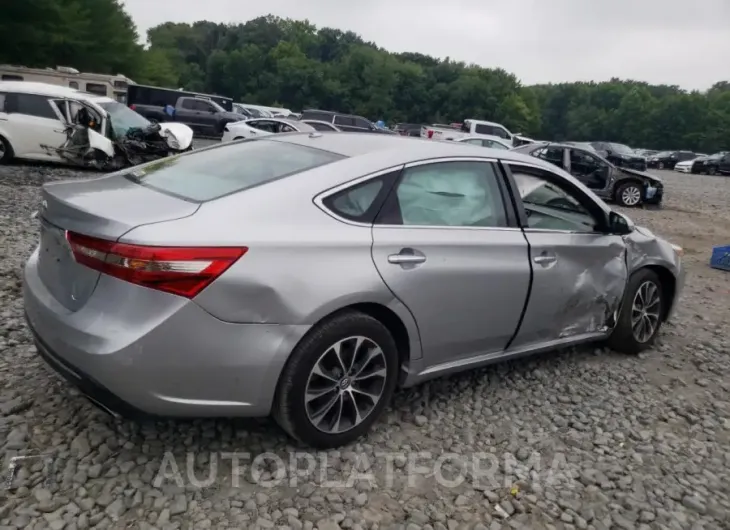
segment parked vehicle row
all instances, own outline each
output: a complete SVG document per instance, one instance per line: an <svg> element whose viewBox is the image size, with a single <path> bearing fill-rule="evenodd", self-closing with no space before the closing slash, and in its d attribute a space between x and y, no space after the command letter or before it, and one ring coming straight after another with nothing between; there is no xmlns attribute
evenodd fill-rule
<svg viewBox="0 0 730 530"><path fill-rule="evenodd" d="M651 174L621 166L616 166L596 152L573 144L532 144L513 149L514 151L527 154L547 161L567 171L601 198L615 202L626 207L635 207L645 204L660 204L664 194L663 184L659 178Z"/></svg>
<svg viewBox="0 0 730 530"><path fill-rule="evenodd" d="M691 160L677 163L674 169L678 171L688 173L713 175L718 174L726 174L730 175L730 152L726 151L722 151L711 155L699 155L695 158Z"/></svg>
<svg viewBox="0 0 730 530"><path fill-rule="evenodd" d="M40 356L105 411L128 416L198 417L273 416L292 437L315 447L341 446L359 438L379 419L397 386L408 387L435 377L556 348L597 341L623 352L637 353L650 347L681 297L684 278L680 249L608 207L594 192L557 165L518 151L487 149L462 142L432 142L386 134L289 133L218 145L98 178L45 184L39 214L40 241L24 268L23 292L25 313ZM564 162L572 162L573 147L549 145L562 150Z"/></svg>

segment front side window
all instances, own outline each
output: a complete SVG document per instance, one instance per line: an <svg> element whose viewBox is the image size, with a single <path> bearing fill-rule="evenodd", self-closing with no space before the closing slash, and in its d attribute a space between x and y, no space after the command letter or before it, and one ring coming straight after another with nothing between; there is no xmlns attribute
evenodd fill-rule
<svg viewBox="0 0 730 530"><path fill-rule="evenodd" d="M534 229L586 232L594 232L597 224L593 216L569 190L558 185L551 179L533 171L518 167L513 165L512 170L527 217L528 227Z"/></svg>
<svg viewBox="0 0 730 530"><path fill-rule="evenodd" d="M70 81L69 83L69 87L73 89L77 90L79 89L79 85L78 82L74 81Z"/></svg>
<svg viewBox="0 0 730 530"><path fill-rule="evenodd" d="M342 116L338 115L337 117L336 115L334 122L336 125L349 126L354 126L355 122L354 118L346 116Z"/></svg>
<svg viewBox="0 0 730 530"><path fill-rule="evenodd" d="M58 117L51 106L49 99L47 97L33 94L16 94L15 99L15 108L13 112L30 116L58 120Z"/></svg>
<svg viewBox="0 0 730 530"><path fill-rule="evenodd" d="M370 129L371 125L368 121L363 118L355 118L355 125L358 127L365 129Z"/></svg>
<svg viewBox="0 0 730 530"><path fill-rule="evenodd" d="M436 163L408 168L404 170L401 179L385 207L382 223L409 226L460 227L506 227L506 213L496 174L491 163L466 161Z"/></svg>
<svg viewBox="0 0 730 530"><path fill-rule="evenodd" d="M259 130L271 133L276 133L277 131L275 123L267 120L259 120L252 122L248 122L248 125L258 130Z"/></svg>
<svg viewBox="0 0 730 530"><path fill-rule="evenodd" d="M4 74L1 76L1 80L6 81L23 81L24 79L23 77L19 75L9 74Z"/></svg>
<svg viewBox="0 0 730 530"><path fill-rule="evenodd" d="M509 150L509 147L505 145L500 142L497 142L489 140L484 140L482 144L486 147L498 149Z"/></svg>

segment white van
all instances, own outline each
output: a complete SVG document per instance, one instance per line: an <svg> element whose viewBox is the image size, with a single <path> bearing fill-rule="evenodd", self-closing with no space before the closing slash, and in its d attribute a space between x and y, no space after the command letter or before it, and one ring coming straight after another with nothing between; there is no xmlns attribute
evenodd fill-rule
<svg viewBox="0 0 730 530"><path fill-rule="evenodd" d="M133 165L138 158L159 157L179 151L187 150L192 145L192 130L184 124L174 123L162 123L158 127L123 104L113 99L51 84L22 81L0 82L0 164L13 158L71 163L85 165L93 165L122 156L125 165ZM89 117L84 124L79 124L78 117L82 114ZM135 136L134 141L128 142L128 132ZM71 136L76 132L81 132L75 138Z"/></svg>

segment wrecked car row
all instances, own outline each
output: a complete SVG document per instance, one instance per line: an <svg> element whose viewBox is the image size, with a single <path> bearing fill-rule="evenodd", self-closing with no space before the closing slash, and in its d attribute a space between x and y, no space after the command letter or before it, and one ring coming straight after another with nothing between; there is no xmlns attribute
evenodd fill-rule
<svg viewBox="0 0 730 530"><path fill-rule="evenodd" d="M0 83L0 163L5 163L14 158L41 161L59 162L100 170L115 170L147 162L192 149L193 132L188 126L178 123L158 123L152 122L113 99L63 87L41 83L10 81Z"/></svg>

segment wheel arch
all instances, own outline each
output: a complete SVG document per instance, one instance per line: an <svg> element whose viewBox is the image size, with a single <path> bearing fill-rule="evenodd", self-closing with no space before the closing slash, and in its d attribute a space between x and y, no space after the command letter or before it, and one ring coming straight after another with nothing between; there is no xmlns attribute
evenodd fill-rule
<svg viewBox="0 0 730 530"><path fill-rule="evenodd" d="M642 203L644 199L643 195L643 191L646 186L645 181L638 177L626 177L616 181L614 185L613 193L613 197L614 201L619 202L618 197L620 189L625 185L633 183L638 185L642 190Z"/></svg>
<svg viewBox="0 0 730 530"><path fill-rule="evenodd" d="M677 279L670 269L661 265L655 264L648 264L633 271L632 274L635 274L640 271L646 269L650 270L657 274L661 283L662 294L669 303L664 305L662 309L662 321L666 321L672 310L676 302L675 298L677 289Z"/></svg>
<svg viewBox="0 0 730 530"><path fill-rule="evenodd" d="M15 154L14 149L8 134L4 131L0 131L0 140L4 140L5 143L8 148L8 153L6 161L8 161L14 158Z"/></svg>
<svg viewBox="0 0 730 530"><path fill-rule="evenodd" d="M350 312L357 312L365 314L373 318L385 326L395 341L398 355L398 365L399 369L398 384L402 383L405 379L406 373L404 368L412 361L421 357L420 337L417 329L409 328L403 318L396 311L382 303L376 302L364 301L351 303L330 311L318 318L307 332L295 344L292 351L315 329L321 324L340 314ZM291 352L289 352L276 381L276 388L278 389L286 365L291 361Z"/></svg>

